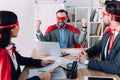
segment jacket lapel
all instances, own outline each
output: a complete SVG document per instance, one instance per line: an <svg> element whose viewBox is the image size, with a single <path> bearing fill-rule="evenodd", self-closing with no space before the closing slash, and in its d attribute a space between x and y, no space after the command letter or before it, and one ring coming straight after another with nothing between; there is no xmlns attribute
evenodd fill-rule
<svg viewBox="0 0 120 80"><path fill-rule="evenodd" d="M109 37L110 33L106 33L108 34L105 34L102 41L104 41L101 43L103 43L102 47L103 45L102 49L102 52L101 57L102 55L102 60L106 60L105 59L104 53L106 44Z"/></svg>
<svg viewBox="0 0 120 80"><path fill-rule="evenodd" d="M120 38L120 32L116 37L115 41L114 39L113 48L112 49L114 49L114 47L115 47L117 43Z"/></svg>
<svg viewBox="0 0 120 80"><path fill-rule="evenodd" d="M103 50L102 51L106 50L105 49L106 44L109 37L110 33L106 33L108 34L104 35L103 42L104 40L103 45L103 49L102 47Z"/></svg>
<svg viewBox="0 0 120 80"><path fill-rule="evenodd" d="M68 29L66 29L66 42L69 46L69 42L68 42L70 31L69 33Z"/></svg>
<svg viewBox="0 0 120 80"><path fill-rule="evenodd" d="M113 52L114 50L113 49L115 49L115 48L117 44L120 39L120 32L116 37L113 44L112 50L110 52L108 56L107 55L107 59L111 58L109 57L114 55Z"/></svg>
<svg viewBox="0 0 120 80"><path fill-rule="evenodd" d="M56 41L58 41L59 43L60 39L59 29L57 28L54 35L56 36Z"/></svg>

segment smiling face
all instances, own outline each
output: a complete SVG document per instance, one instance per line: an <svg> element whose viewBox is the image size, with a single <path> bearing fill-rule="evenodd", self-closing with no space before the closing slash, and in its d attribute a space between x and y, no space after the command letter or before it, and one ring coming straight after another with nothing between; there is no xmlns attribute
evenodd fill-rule
<svg viewBox="0 0 120 80"><path fill-rule="evenodd" d="M62 27L66 24L67 20L67 16L65 12L60 12L56 14L57 22L60 27Z"/></svg>

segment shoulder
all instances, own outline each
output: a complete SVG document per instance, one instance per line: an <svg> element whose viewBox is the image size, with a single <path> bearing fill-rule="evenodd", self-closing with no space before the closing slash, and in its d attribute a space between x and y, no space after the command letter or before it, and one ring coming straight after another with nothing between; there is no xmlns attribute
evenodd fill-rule
<svg viewBox="0 0 120 80"><path fill-rule="evenodd" d="M55 23L54 25L47 26L49 27L47 28L45 33L48 33L52 31L57 29L57 27Z"/></svg>
<svg viewBox="0 0 120 80"><path fill-rule="evenodd" d="M72 25L68 24L66 24L66 29L68 29L73 32L77 34L81 34L80 33L79 29Z"/></svg>

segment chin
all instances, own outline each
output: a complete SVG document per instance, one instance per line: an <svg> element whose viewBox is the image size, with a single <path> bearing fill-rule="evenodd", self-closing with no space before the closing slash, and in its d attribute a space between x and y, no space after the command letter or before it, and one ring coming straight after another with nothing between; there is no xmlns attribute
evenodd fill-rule
<svg viewBox="0 0 120 80"><path fill-rule="evenodd" d="M13 38L17 38L17 36L12 36Z"/></svg>
<svg viewBox="0 0 120 80"><path fill-rule="evenodd" d="M59 26L62 27L64 26L64 23L59 23Z"/></svg>

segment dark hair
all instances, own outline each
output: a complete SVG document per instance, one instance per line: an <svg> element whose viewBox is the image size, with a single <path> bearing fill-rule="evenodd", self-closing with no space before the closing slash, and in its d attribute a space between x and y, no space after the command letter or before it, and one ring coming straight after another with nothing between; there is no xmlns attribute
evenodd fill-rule
<svg viewBox="0 0 120 80"><path fill-rule="evenodd" d="M61 9L57 11L56 14L65 12L68 18L68 14L66 10L62 9Z"/></svg>
<svg viewBox="0 0 120 80"><path fill-rule="evenodd" d="M113 14L119 16L120 16L120 2L116 0L109 1L107 0L105 3L106 7L106 10L109 14ZM117 17L115 16L115 21L116 21L120 22L120 17Z"/></svg>
<svg viewBox="0 0 120 80"><path fill-rule="evenodd" d="M17 22L17 15L14 13L10 11L0 11L0 26L3 26L4 27L4 26L13 24ZM11 33L10 32L11 28L4 28L0 28L0 48L4 48L9 44L10 40Z"/></svg>

